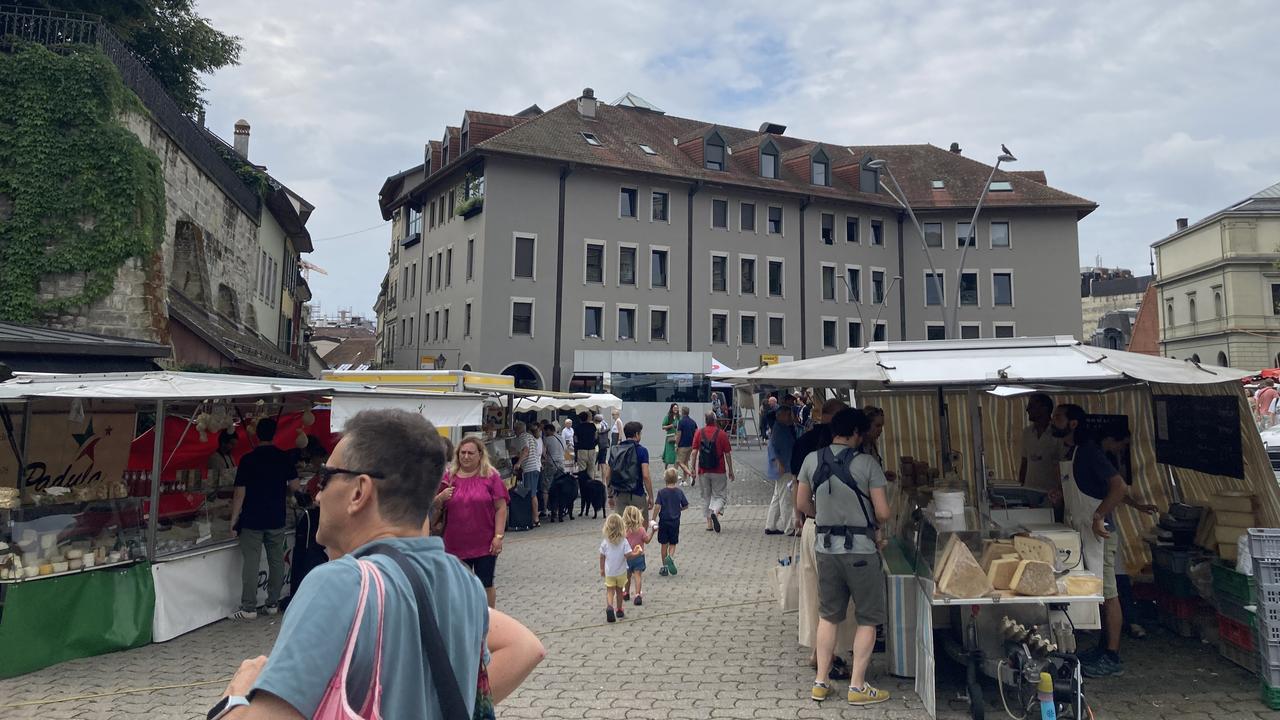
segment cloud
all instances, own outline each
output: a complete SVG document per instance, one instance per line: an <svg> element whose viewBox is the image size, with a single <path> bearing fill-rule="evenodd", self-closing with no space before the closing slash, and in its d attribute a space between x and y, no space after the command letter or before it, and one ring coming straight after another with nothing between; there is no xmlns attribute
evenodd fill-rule
<svg viewBox="0 0 1280 720"><path fill-rule="evenodd" d="M1280 101L1272 50L1280 19L1267 2L1193 3L1083 1L1069 4L1039 4L1005 0L875 3L817 2L785 7L762 0L705 4L658 0L640 5L574 0L536 4L503 0L455 4L409 0L326 2L221 0L199 7L219 28L243 37L242 65L209 78L209 124L226 137L239 116L253 123L251 156L318 206L308 227L319 242L311 260L331 273L312 280L322 308L369 312L386 266L387 228L330 241L323 239L380 223L375 194L386 176L420 163L423 144L459 122L465 109L514 112L536 102L547 109L591 86L607 101L631 90L672 114L753 128L765 120L786 124L793 135L851 144L959 142L970 156L991 162L1004 142L1021 158L1017 169L1044 169L1052 185L1096 201L1101 208L1079 225L1082 259L1145 269L1149 244L1171 231L1174 217L1202 217L1280 179Z"/></svg>

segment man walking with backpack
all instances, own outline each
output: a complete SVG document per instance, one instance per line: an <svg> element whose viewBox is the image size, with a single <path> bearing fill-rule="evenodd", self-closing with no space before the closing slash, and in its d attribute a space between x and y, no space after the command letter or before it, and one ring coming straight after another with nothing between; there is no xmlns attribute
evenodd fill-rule
<svg viewBox="0 0 1280 720"><path fill-rule="evenodd" d="M712 412L706 412L705 425L696 432L693 441L693 447L697 454L697 475L704 504L704 513L707 523L707 530L718 533L722 530L719 518L723 513L727 500L728 481L735 479L731 455L732 450L728 434L718 426L716 415Z"/></svg>
<svg viewBox="0 0 1280 720"><path fill-rule="evenodd" d="M609 449L608 461L604 468L604 481L609 493L610 505L619 515L630 505L640 510L646 524L650 521L648 515L653 503L654 494L650 476L648 450L639 443L642 427L641 422L632 421L625 424L623 428L624 440Z"/></svg>

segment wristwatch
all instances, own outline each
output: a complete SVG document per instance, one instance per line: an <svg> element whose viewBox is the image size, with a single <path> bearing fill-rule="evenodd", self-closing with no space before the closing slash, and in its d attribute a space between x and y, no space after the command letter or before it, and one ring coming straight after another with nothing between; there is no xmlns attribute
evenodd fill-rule
<svg viewBox="0 0 1280 720"><path fill-rule="evenodd" d="M226 717L231 711L239 707L246 707L250 705L249 700L243 696L225 696L207 712L207 720L219 720Z"/></svg>
<svg viewBox="0 0 1280 720"><path fill-rule="evenodd" d="M494 538L497 539L503 539L504 535L500 533L499 534L495 534Z"/></svg>

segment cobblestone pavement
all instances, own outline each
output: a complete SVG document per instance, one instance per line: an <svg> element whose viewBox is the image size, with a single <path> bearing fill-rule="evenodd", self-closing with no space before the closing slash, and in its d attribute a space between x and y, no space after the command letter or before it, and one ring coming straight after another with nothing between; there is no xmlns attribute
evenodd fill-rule
<svg viewBox="0 0 1280 720"><path fill-rule="evenodd" d="M864 718L907 720L927 717L908 680L889 677L878 654L869 677L895 695L886 705L855 710L842 702L844 686L837 684L838 698L818 706L806 698L812 674L796 641L795 616L778 613L765 575L777 557L788 552L790 539L764 536L761 531L770 489L750 467L762 464L762 452L742 452L722 535L703 532L700 513L691 509L684 518L678 576L666 578L647 572L644 606L630 611L626 620L613 626L604 622L596 556L600 520L577 520L511 536L498 567L498 605L534 629L545 642L549 656L520 689L498 708L500 718ZM240 659L269 651L280 624L265 617L249 623L221 622L160 645L70 662L0 683L0 718L202 718ZM1087 687L1097 718L1189 720L1280 718L1259 703L1257 679L1218 657L1213 647L1155 630L1150 640L1127 643L1125 677L1092 682ZM938 689L940 718L968 718L951 670ZM998 695L988 693L988 717L1003 717ZM697 488L685 489L696 507Z"/></svg>

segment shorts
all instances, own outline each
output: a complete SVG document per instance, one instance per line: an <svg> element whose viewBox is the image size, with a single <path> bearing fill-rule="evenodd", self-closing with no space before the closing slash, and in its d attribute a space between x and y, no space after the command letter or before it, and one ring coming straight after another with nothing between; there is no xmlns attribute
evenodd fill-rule
<svg viewBox="0 0 1280 720"><path fill-rule="evenodd" d="M539 493L539 488L541 473L540 471L524 471L521 476L521 487L524 495Z"/></svg>
<svg viewBox="0 0 1280 720"><path fill-rule="evenodd" d="M643 573L647 569L645 557L643 554L634 558L629 558L627 563L628 567L628 573L637 572Z"/></svg>
<svg viewBox="0 0 1280 720"><path fill-rule="evenodd" d="M692 450L692 446L686 447L677 447L676 453L677 463L687 468L690 467L689 462Z"/></svg>
<svg viewBox="0 0 1280 720"><path fill-rule="evenodd" d="M605 576L605 588L625 588L627 580L627 576L624 572L624 574L613 576Z"/></svg>
<svg viewBox="0 0 1280 720"><path fill-rule="evenodd" d="M483 587L487 589L493 588L497 556L490 555L473 558L463 559L461 561L469 567L481 582Z"/></svg>
<svg viewBox="0 0 1280 720"><path fill-rule="evenodd" d="M855 618L857 626L872 626L884 624L887 618L885 577L880 558L877 554L833 554L820 552L816 554L818 580L819 618L838 624L845 620L848 604L851 598L854 604Z"/></svg>
<svg viewBox="0 0 1280 720"><path fill-rule="evenodd" d="M648 508L649 510L647 495L643 493L614 492L614 511L620 515L624 512L625 508L629 506L636 507L640 512L646 524L648 521Z"/></svg>
<svg viewBox="0 0 1280 720"><path fill-rule="evenodd" d="M657 536L659 544L668 545L678 545L680 526L679 520L660 520L659 523Z"/></svg>
<svg viewBox="0 0 1280 720"><path fill-rule="evenodd" d="M1118 598L1118 590L1115 563L1118 550L1118 530L1113 529L1108 537L1103 542L1103 595L1104 599Z"/></svg>

